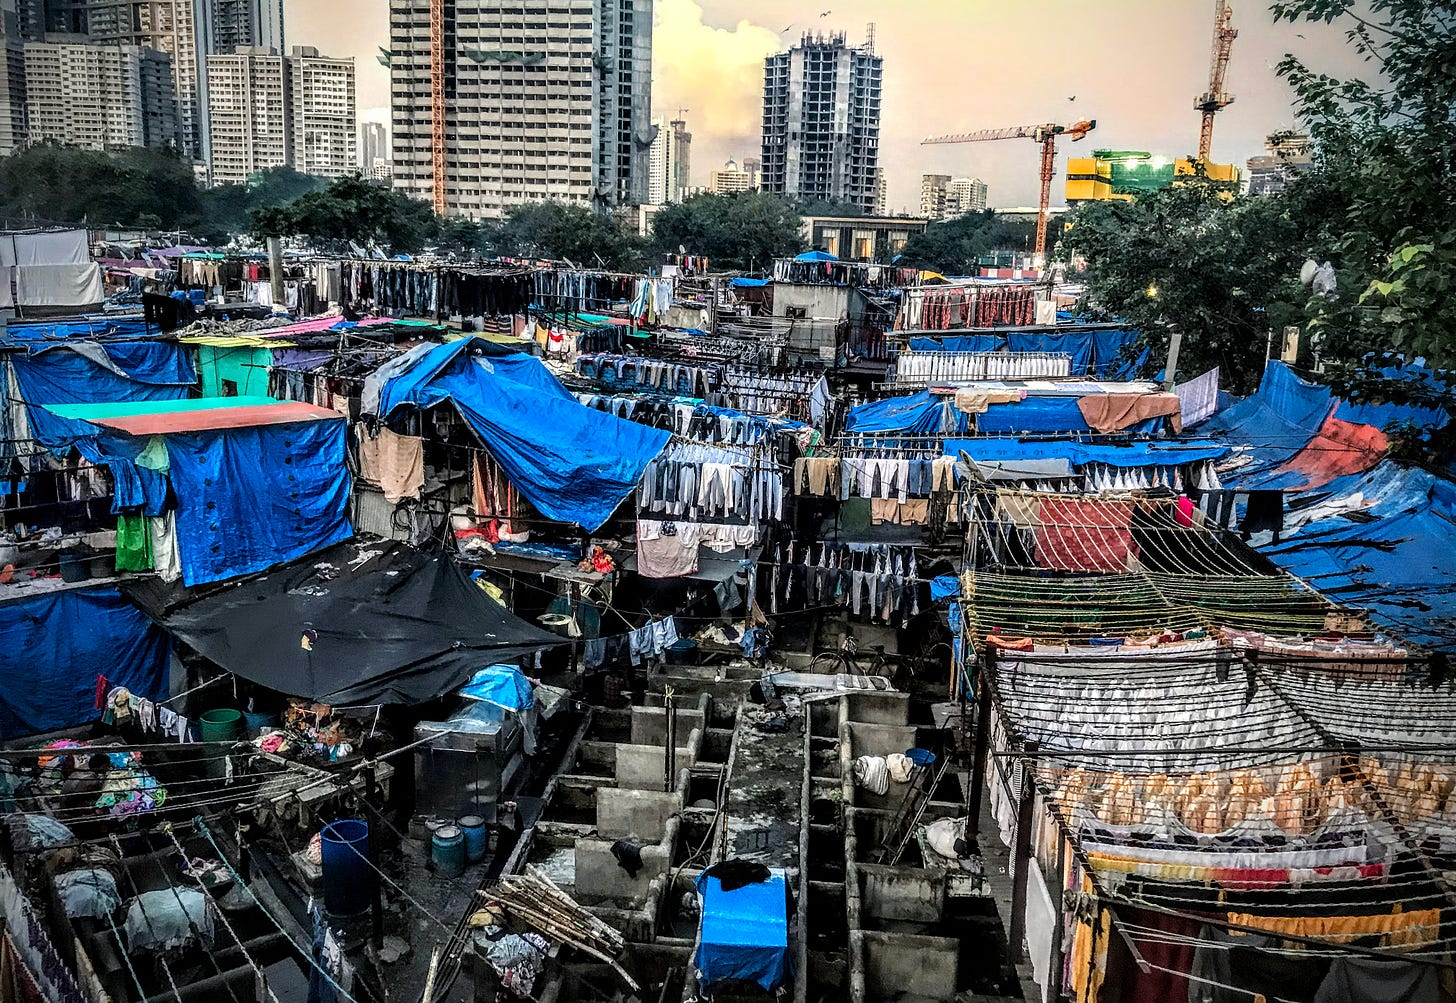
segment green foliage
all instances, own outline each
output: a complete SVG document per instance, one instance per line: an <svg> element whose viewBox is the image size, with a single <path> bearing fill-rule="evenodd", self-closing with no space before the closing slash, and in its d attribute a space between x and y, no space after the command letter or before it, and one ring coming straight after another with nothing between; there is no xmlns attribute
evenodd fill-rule
<svg viewBox="0 0 1456 1003"><path fill-rule="evenodd" d="M1230 198L1220 185L1194 182L1145 194L1134 201L1089 202L1074 212L1062 252L1086 258L1088 291L1083 304L1095 314L1126 319L1140 329L1157 357L1166 353L1172 329L1182 332L1179 372L1186 377L1219 365L1224 385L1240 393L1255 389L1263 369L1268 333L1299 321L1308 294L1297 278L1310 240L1310 208L1328 195L1316 179L1301 179L1282 197Z"/></svg>
<svg viewBox="0 0 1456 1003"><path fill-rule="evenodd" d="M248 232L253 211L281 206L305 194L323 189L329 184L326 178L304 174L290 167L280 167L257 172L246 184L218 186L201 192L201 221L195 229L199 237L215 243L225 243L231 235Z"/></svg>
<svg viewBox="0 0 1456 1003"><path fill-rule="evenodd" d="M652 248L658 253L675 253L681 246L688 254L707 255L714 269L736 270L767 269L774 258L793 255L804 248L801 216L793 205L774 195L756 191L730 195L697 195L660 210L653 218Z"/></svg>
<svg viewBox="0 0 1456 1003"><path fill-rule="evenodd" d="M1451 113L1456 103L1456 22L1450 1L1418 0L1278 0L1270 6L1276 20L1343 24L1349 44L1372 66L1371 80L1339 80L1314 70L1292 56L1285 56L1278 70L1293 86L1300 118L1316 142L1321 171L1343 195L1342 204L1324 220L1323 242L1315 255L1336 267L1340 294L1337 299L1309 301L1309 328L1322 339L1321 351L1336 359L1357 360L1371 350L1393 349L1409 357L1424 356L1442 368L1456 364L1456 311L1451 300L1456 284L1456 130Z"/></svg>
<svg viewBox="0 0 1456 1003"><path fill-rule="evenodd" d="M1184 332L1181 368L1185 374L1216 362L1235 390L1249 390L1262 367L1267 331L1304 321L1312 346L1341 389L1364 399L1398 399L1410 390L1383 384L1374 366L1389 353L1426 358L1437 368L1456 367L1456 149L1452 112L1456 105L1456 23L1449 0L1275 0L1270 7L1276 20L1344 24L1350 45L1371 64L1370 80L1332 78L1287 55L1278 70L1292 86L1301 126L1312 136L1316 165L1281 193L1257 198L1229 198L1195 182L1139 197L1136 203L1088 203L1074 214L1066 249L1087 257L1088 304L1141 325L1157 349L1166 343L1169 326ZM1305 258L1333 264L1338 282L1335 296L1319 298L1293 280Z"/></svg>
<svg viewBox="0 0 1456 1003"><path fill-rule="evenodd" d="M138 149L111 154L44 144L23 149L0 161L0 210L12 226L28 221L39 223L87 223L93 226L134 226L146 221L166 229L189 228L198 221L202 206L189 164L170 152Z"/></svg>
<svg viewBox="0 0 1456 1003"><path fill-rule="evenodd" d="M396 252L413 253L422 249L439 233L439 224L429 205L353 174L336 180L324 188L304 195L284 205L252 211L252 232L256 235L306 236L325 246L342 246L351 240L362 244L373 243Z"/></svg>
<svg viewBox="0 0 1456 1003"><path fill-rule="evenodd" d="M595 212L582 205L557 202L548 202L513 207L499 224L485 226L481 245L491 247L496 256L568 259L579 266L627 270L639 268L643 263L643 244L636 235L626 231L610 216Z"/></svg>
<svg viewBox="0 0 1456 1003"><path fill-rule="evenodd" d="M973 275L977 273L979 258L993 251L1028 251L1035 233L1035 224L1012 222L999 219L994 212L988 210L980 213L972 213L949 220L930 224L925 231L912 237L901 251L899 264L937 271L947 275Z"/></svg>

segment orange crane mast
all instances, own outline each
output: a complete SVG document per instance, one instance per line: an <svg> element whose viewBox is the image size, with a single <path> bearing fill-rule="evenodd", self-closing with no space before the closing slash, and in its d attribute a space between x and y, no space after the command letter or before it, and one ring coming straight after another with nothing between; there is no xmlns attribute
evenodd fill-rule
<svg viewBox="0 0 1456 1003"><path fill-rule="evenodd" d="M1096 120L1083 120L1067 126L1050 123L936 136L923 140L922 145L954 144L1024 138L1032 139L1041 145L1040 181L1041 185L1035 253L1040 260L1045 261L1046 244L1051 188L1055 173L1056 142L1058 137L1070 138L1073 142L1081 140L1096 127Z"/></svg>
<svg viewBox="0 0 1456 1003"><path fill-rule="evenodd" d="M1213 133L1214 118L1216 113L1234 102L1234 97L1223 90L1233 42L1239 32L1231 26L1232 10L1227 4L1227 0L1216 0L1211 65L1208 91L1195 100L1195 109L1201 112L1201 126L1197 158L1204 163L1209 163Z"/></svg>

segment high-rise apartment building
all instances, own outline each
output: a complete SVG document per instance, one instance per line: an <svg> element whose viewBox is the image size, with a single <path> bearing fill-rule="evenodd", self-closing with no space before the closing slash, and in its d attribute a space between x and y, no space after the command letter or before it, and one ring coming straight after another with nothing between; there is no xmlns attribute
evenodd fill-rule
<svg viewBox="0 0 1456 1003"><path fill-rule="evenodd" d="M946 188L946 202L945 209L947 218L982 212L987 208L987 185L978 178L962 178L952 178Z"/></svg>
<svg viewBox="0 0 1456 1003"><path fill-rule="evenodd" d="M920 215L931 220L946 220L970 213L984 211L987 207L987 185L979 179L936 174L922 175Z"/></svg>
<svg viewBox="0 0 1456 1003"><path fill-rule="evenodd" d="M944 219L948 185L952 179L950 175L938 174L923 174L920 201L920 216L932 220Z"/></svg>
<svg viewBox="0 0 1456 1003"><path fill-rule="evenodd" d="M314 47L294 47L286 57L266 47L239 47L231 54L210 55L207 59L212 180L216 184L243 183L256 171L289 165L304 173L336 178L357 170L357 132L354 64L352 58L338 59L320 55Z"/></svg>
<svg viewBox="0 0 1456 1003"><path fill-rule="evenodd" d="M712 194L723 195L743 193L753 189L753 176L730 159L724 167L710 172L708 191Z"/></svg>
<svg viewBox="0 0 1456 1003"><path fill-rule="evenodd" d="M293 47L287 61L291 100L290 129L293 167L302 172L327 177L341 177L356 171L357 151L357 126L354 58L323 57L314 47Z"/></svg>
<svg viewBox="0 0 1456 1003"><path fill-rule="evenodd" d="M762 138L763 190L794 199L847 200L870 212L875 211L878 193L878 146L881 110L882 59L868 46L849 48L844 34L814 35L805 33L796 47L765 59Z"/></svg>
<svg viewBox="0 0 1456 1003"><path fill-rule="evenodd" d="M361 173L368 177L389 177L390 170L389 136L387 126L379 122L365 122L360 125L359 146L359 168Z"/></svg>
<svg viewBox="0 0 1456 1003"><path fill-rule="evenodd" d="M200 46L194 7L205 7L207 0L86 0L86 28L93 42L129 45L156 50L170 57L181 125L182 151L188 155L199 155L205 150L204 97L201 59L206 50Z"/></svg>
<svg viewBox="0 0 1456 1003"><path fill-rule="evenodd" d="M660 119L654 122L655 134L649 151L647 204L659 205L678 202L685 198L690 187L691 144L692 134L686 130L686 121L678 118L666 124Z"/></svg>
<svg viewBox="0 0 1456 1003"><path fill-rule="evenodd" d="M286 52L283 13L283 0L197 0L198 16L199 46L204 54L231 54L238 46L270 48L279 53Z"/></svg>
<svg viewBox="0 0 1456 1003"><path fill-rule="evenodd" d="M0 156L8 155L26 140L25 79L23 45L25 37L21 30L21 19L14 0L0 0Z"/></svg>
<svg viewBox="0 0 1456 1003"><path fill-rule="evenodd" d="M888 215L888 176L885 167L876 167L876 193L874 211L874 215L882 217Z"/></svg>
<svg viewBox="0 0 1456 1003"><path fill-rule="evenodd" d="M46 34L87 34L87 0L5 0L0 7L8 13L13 6L17 21L15 36L27 41L43 41Z"/></svg>
<svg viewBox="0 0 1456 1003"><path fill-rule="evenodd" d="M290 126L291 94L285 57L265 47L239 47L234 53L210 55L206 61L211 146L208 157L214 184L242 184L256 171L288 165L292 160Z"/></svg>
<svg viewBox="0 0 1456 1003"><path fill-rule="evenodd" d="M89 44L83 37L55 35L51 41L24 43L26 121L29 142L49 141L92 150L117 150L133 147L174 148L180 138L170 59L162 53L132 45Z"/></svg>
<svg viewBox="0 0 1456 1003"><path fill-rule="evenodd" d="M438 212L474 217L497 216L509 207L548 199L607 207L647 199L649 149L651 144L650 85L653 4L647 0L390 0L390 57L394 186L431 202Z"/></svg>

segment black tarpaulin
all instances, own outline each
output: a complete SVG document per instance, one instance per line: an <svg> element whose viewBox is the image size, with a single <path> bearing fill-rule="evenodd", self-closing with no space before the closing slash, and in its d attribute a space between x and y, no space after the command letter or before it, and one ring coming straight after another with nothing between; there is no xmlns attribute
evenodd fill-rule
<svg viewBox="0 0 1456 1003"><path fill-rule="evenodd" d="M476 587L462 568L443 555L428 555L397 542L361 543L355 540L202 595L170 592L155 581L140 582L129 589L130 598L178 639L229 672L279 692L332 704L415 704L451 693L485 665L515 660L563 640L515 616Z"/></svg>

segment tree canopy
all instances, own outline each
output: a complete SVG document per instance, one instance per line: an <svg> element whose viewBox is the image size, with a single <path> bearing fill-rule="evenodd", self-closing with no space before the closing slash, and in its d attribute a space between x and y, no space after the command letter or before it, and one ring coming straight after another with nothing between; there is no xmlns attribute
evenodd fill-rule
<svg viewBox="0 0 1456 1003"><path fill-rule="evenodd" d="M1344 24L1348 41L1373 67L1369 80L1332 78L1287 55L1278 70L1293 88L1297 115L1312 139L1315 164L1279 193L1231 198L1196 179L1168 190L1142 195L1134 203L1087 203L1073 215L1063 254L1087 262L1088 305L1139 323L1156 345L1165 344L1170 327L1184 332L1182 372L1221 364L1235 389L1248 390L1262 368L1269 331L1303 322L1307 355L1334 371L1336 384L1360 397L1391 398L1412 393L1412 382L1382 383L1374 373L1396 353L1409 362L1419 355L1440 368L1456 365L1456 79L1451 70L1456 28L1448 5L1408 0L1275 0L1270 7L1275 20ZM1298 281L1306 259L1330 263L1337 279L1335 292L1319 295Z"/></svg>
<svg viewBox="0 0 1456 1003"><path fill-rule="evenodd" d="M1035 224L1012 222L1000 219L993 211L988 210L930 224L925 231L912 237L900 252L899 264L933 270L949 275L976 275L980 257L994 251L1020 251L1029 249L1035 230Z"/></svg>
<svg viewBox="0 0 1456 1003"><path fill-rule="evenodd" d="M687 253L707 256L715 269L738 270L766 269L774 258L795 254L804 248L801 216L792 204L774 195L757 191L729 195L697 195L659 210L653 218L652 246L658 253L675 253L681 246Z"/></svg>
<svg viewBox="0 0 1456 1003"><path fill-rule="evenodd" d="M324 244L343 245L350 241L362 244L374 243L398 252L412 253L422 249L440 232L440 224L428 204L353 174L335 180L326 187L303 195L283 205L255 210L252 214L252 228L255 235L306 236Z"/></svg>
<svg viewBox="0 0 1456 1003"><path fill-rule="evenodd" d="M189 229L200 220L203 209L201 193L195 183L190 165L173 153L144 149L132 149L114 154L43 144L22 149L0 161L0 206L11 225L23 222L130 226L145 225L169 229Z"/></svg>

